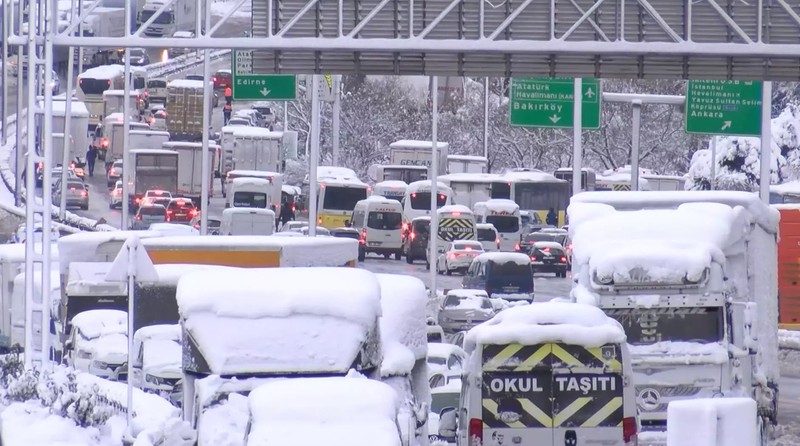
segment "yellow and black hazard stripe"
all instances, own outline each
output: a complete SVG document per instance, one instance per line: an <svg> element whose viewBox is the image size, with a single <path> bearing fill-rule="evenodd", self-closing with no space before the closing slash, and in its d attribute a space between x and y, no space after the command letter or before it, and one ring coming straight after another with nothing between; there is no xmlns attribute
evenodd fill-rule
<svg viewBox="0 0 800 446"><path fill-rule="evenodd" d="M620 426L623 420L622 378L620 374L594 374L571 373L561 375L555 374L553 386L553 427L575 428L580 427L613 427Z"/></svg>
<svg viewBox="0 0 800 446"><path fill-rule="evenodd" d="M513 398L497 399L483 398L482 403L482 418L484 428L548 428L553 427L553 420L551 416L552 408L551 402L546 399L537 401L530 398Z"/></svg>
<svg viewBox="0 0 800 446"><path fill-rule="evenodd" d="M466 240L474 238L474 225L471 220L460 218L442 218L439 223L438 234L440 238L448 242L458 240Z"/></svg>
<svg viewBox="0 0 800 446"><path fill-rule="evenodd" d="M615 184L612 186L614 191L630 191L631 189L631 185L627 184Z"/></svg>
<svg viewBox="0 0 800 446"><path fill-rule="evenodd" d="M588 347L557 343L535 345L524 345L518 344L496 345L491 344L483 346L482 355L483 371L510 371L521 372L544 368L548 369L557 368L578 368L603 369L607 371L622 371L620 346L610 344L599 347Z"/></svg>

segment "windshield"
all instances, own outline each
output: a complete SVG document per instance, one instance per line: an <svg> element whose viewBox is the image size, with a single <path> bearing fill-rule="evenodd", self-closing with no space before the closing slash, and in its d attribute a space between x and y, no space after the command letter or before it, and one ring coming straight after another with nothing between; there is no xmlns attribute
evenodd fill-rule
<svg viewBox="0 0 800 446"><path fill-rule="evenodd" d="M155 206L151 207L141 207L139 211L141 215L162 216L166 214L166 208L159 206Z"/></svg>
<svg viewBox="0 0 800 446"><path fill-rule="evenodd" d="M530 265L522 265L515 262L510 262L500 263L491 262L487 265L489 272L487 279L487 288L494 292L521 293L529 293L534 291L533 276Z"/></svg>
<svg viewBox="0 0 800 446"><path fill-rule="evenodd" d="M79 80L79 86L82 92L86 95L102 95L102 93L110 88L111 80L106 79L83 78Z"/></svg>
<svg viewBox="0 0 800 446"><path fill-rule="evenodd" d="M486 222L493 225L498 232L511 233L519 231L520 225L520 218L513 216L486 216Z"/></svg>
<svg viewBox="0 0 800 446"><path fill-rule="evenodd" d="M267 208L267 196L265 193L251 192L235 192L233 196L233 207L256 208Z"/></svg>
<svg viewBox="0 0 800 446"><path fill-rule="evenodd" d="M162 80L149 80L147 84L148 88L166 88L166 81Z"/></svg>
<svg viewBox="0 0 800 446"><path fill-rule="evenodd" d="M428 190L428 192L415 192L410 194L410 204L412 209L419 210L426 210L431 209L431 194ZM447 198L445 194L439 193L437 203L437 208L440 208L446 204Z"/></svg>
<svg viewBox="0 0 800 446"><path fill-rule="evenodd" d="M133 88L136 89L144 89L145 87L145 79L140 77L136 77L138 78L134 78L133 84Z"/></svg>
<svg viewBox="0 0 800 446"><path fill-rule="evenodd" d="M562 183L519 183L514 186L515 197L514 201L519 205L521 209L532 210L547 210L551 208L556 210L565 209L569 199L569 187L568 183Z"/></svg>
<svg viewBox="0 0 800 446"><path fill-rule="evenodd" d="M628 343L634 345L647 345L659 342L670 341L676 341L706 343L717 342L722 339L724 324L722 307L697 307L695 308L617 309L605 310L607 315L615 319L622 324L626 334Z"/></svg>
<svg viewBox="0 0 800 446"><path fill-rule="evenodd" d="M491 302L485 298L451 295L446 298L444 306L447 307L452 307L475 308L479 307L483 309L492 309Z"/></svg>
<svg viewBox="0 0 800 446"><path fill-rule="evenodd" d="M459 407L459 400L460 396L459 392L449 392L447 393L436 393L431 395L431 412L438 414L440 413L442 409L450 407L457 408Z"/></svg>
<svg viewBox="0 0 800 446"><path fill-rule="evenodd" d="M385 168L382 181L394 180L403 181L407 183L410 183L427 179L427 170L417 169L386 168Z"/></svg>
<svg viewBox="0 0 800 446"><path fill-rule="evenodd" d="M565 240L566 242L567 235L552 234L539 232L533 232L535 233L530 233L523 238L526 243L543 242L555 242L564 245Z"/></svg>
<svg viewBox="0 0 800 446"><path fill-rule="evenodd" d="M365 199L367 196L367 188L353 187L327 186L324 190L324 195L323 208L327 210L352 211L358 201Z"/></svg>
<svg viewBox="0 0 800 446"><path fill-rule="evenodd" d="M380 230L397 230L402 228L402 214L395 212L371 212L368 214L367 225L368 228Z"/></svg>
<svg viewBox="0 0 800 446"><path fill-rule="evenodd" d="M496 237L495 232L490 229L478 229L477 232L478 241L489 241L493 242L496 241Z"/></svg>
<svg viewBox="0 0 800 446"><path fill-rule="evenodd" d="M155 19L154 24L168 24L172 23L172 12L164 11ZM140 14L140 21L143 23L150 19L154 15L155 11L142 11Z"/></svg>

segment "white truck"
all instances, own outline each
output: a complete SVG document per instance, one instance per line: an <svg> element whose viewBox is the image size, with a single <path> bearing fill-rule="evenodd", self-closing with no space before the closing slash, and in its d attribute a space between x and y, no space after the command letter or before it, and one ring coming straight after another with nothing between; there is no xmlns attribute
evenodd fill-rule
<svg viewBox="0 0 800 446"><path fill-rule="evenodd" d="M124 34L124 29L125 19L124 8L108 7L97 7L91 13L83 22L83 31L84 35L94 37L122 37ZM108 57L113 50L93 47L86 47L82 52L83 62L85 66L92 66L103 65L109 62ZM74 55L76 63L81 52L76 49Z"/></svg>
<svg viewBox="0 0 800 446"><path fill-rule="evenodd" d="M195 30L196 18L196 9L198 2L191 0L174 0L144 31L144 35L151 37L169 37L178 31L191 31ZM138 28L150 19L167 2L163 0L146 0L137 15L136 23Z"/></svg>
<svg viewBox="0 0 800 446"><path fill-rule="evenodd" d="M169 133L165 131L147 130L131 130L129 134L129 144L132 149L160 149L164 143L169 141L170 137Z"/></svg>
<svg viewBox="0 0 800 446"><path fill-rule="evenodd" d="M114 160L121 159L123 154L124 128L123 117L122 113L113 113L105 118L102 128L102 135L98 149L98 158L105 161L108 167ZM131 131L138 130L148 130L149 126L143 122L130 121L129 126Z"/></svg>
<svg viewBox="0 0 800 446"><path fill-rule="evenodd" d="M142 198L147 190L158 189L176 193L178 181L178 159L179 155L176 151L160 149L132 149L130 153L130 159L133 167L130 171L132 175L133 193L129 198L131 205L129 209L132 213L137 211Z"/></svg>
<svg viewBox="0 0 800 446"><path fill-rule="evenodd" d="M174 196L178 196L187 198L191 198L198 208L202 208L204 204L200 201L202 184L202 143L175 141L162 143L162 149L173 151L178 153L178 173L177 190L173 191ZM207 155L209 159L209 196L213 195L213 171L210 167L214 165L214 158L219 147L215 145L209 145Z"/></svg>
<svg viewBox="0 0 800 446"><path fill-rule="evenodd" d="M375 182L380 182L390 180L399 180L408 183L427 179L432 162L432 151L433 145L432 141L400 140L390 144L390 154L389 165L371 165L368 170L368 177ZM438 162L438 171L432 176L444 175L447 171L448 163L447 163L449 144L440 140L437 144Z"/></svg>
<svg viewBox="0 0 800 446"><path fill-rule="evenodd" d="M108 116L114 113L125 113L124 104L124 90L107 90L103 92L103 117ZM144 106L142 96L138 90L131 90L129 93L129 107L127 111L130 117L131 121L140 121L142 111Z"/></svg>
<svg viewBox="0 0 800 446"><path fill-rule="evenodd" d="M61 165L63 161L63 155L65 150L69 151L68 161L72 161L76 155L84 158L89 145L88 132L89 113L84 103L76 100L71 101L70 122L70 128L65 131L66 119L66 101L57 100L52 102L53 121L52 130L54 139L53 148L53 159L55 165Z"/></svg>
<svg viewBox="0 0 800 446"><path fill-rule="evenodd" d="M242 126L233 127L231 142L227 147L230 151L223 150L223 156L231 158L222 162L227 170L222 172L223 177L229 170L254 170L278 172L282 172L282 167L284 147L284 132L273 132L263 128Z"/></svg>
<svg viewBox="0 0 800 446"><path fill-rule="evenodd" d="M447 172L451 174L454 173L487 173L489 163L487 157L467 155L447 155Z"/></svg>
<svg viewBox="0 0 800 446"><path fill-rule="evenodd" d="M595 304L623 325L633 359L637 397L643 431L656 431L640 437L639 445L664 445L668 403L681 399L738 396L752 397L758 404L758 421L763 443L771 426L777 423L778 381L779 377L777 335L777 256L778 212L760 201L757 195L746 192L587 192L573 196L569 211L571 236L573 243L573 279L577 284L571 294L573 301Z"/></svg>

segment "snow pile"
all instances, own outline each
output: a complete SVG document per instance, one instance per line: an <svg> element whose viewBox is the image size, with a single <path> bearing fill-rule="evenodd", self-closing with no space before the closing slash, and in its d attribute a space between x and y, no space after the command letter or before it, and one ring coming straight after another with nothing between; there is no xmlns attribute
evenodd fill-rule
<svg viewBox="0 0 800 446"><path fill-rule="evenodd" d="M712 446L721 445L754 446L759 444L759 435L757 429L757 406L755 400L748 398L704 398L700 399L674 400L668 405L667 426L667 446Z"/></svg>
<svg viewBox="0 0 800 446"><path fill-rule="evenodd" d="M380 300L380 286L372 272L350 268L270 268L266 269L238 269L234 271L205 271L188 273L179 280L177 291L178 306L185 328L192 336L213 374L227 374L263 372L314 372L325 371L346 372L374 328L381 313Z"/></svg>
<svg viewBox="0 0 800 446"><path fill-rule="evenodd" d="M248 397L235 393L229 393L225 399L203 410L198 426L198 446L241 446L246 430L249 417Z"/></svg>
<svg viewBox="0 0 800 446"><path fill-rule="evenodd" d="M252 14L252 2L246 2L234 10L237 4L236 1L217 0L209 4L211 8L211 15L215 17L223 17L233 10L231 18L243 18L250 19Z"/></svg>
<svg viewBox="0 0 800 446"><path fill-rule="evenodd" d="M72 325L79 328L84 337L90 339L116 334L127 334L127 327L128 317L126 312L118 310L100 309L81 312L72 318Z"/></svg>
<svg viewBox="0 0 800 446"><path fill-rule="evenodd" d="M249 394L249 405L253 420L248 445L279 444L283 446L304 446L322 444L330 446L397 446L401 444L396 421L398 402L394 390L387 385L375 380L342 377L338 378L313 378L278 381L265 384Z"/></svg>
<svg viewBox="0 0 800 446"><path fill-rule="evenodd" d="M457 215L460 214L463 216L472 216L473 214L471 210L467 207L463 205L447 205L439 208L437 212L440 216L444 214L453 214Z"/></svg>
<svg viewBox="0 0 800 446"><path fill-rule="evenodd" d="M382 376L401 375L410 373L414 366L415 360L427 357L427 334L425 320L427 293L424 283L416 278L402 275L376 274L381 290L381 299L382 315L380 320L381 340L384 347L384 358L381 371Z"/></svg>
<svg viewBox="0 0 800 446"><path fill-rule="evenodd" d="M790 330L780 329L778 332L778 340L779 348L784 349L796 350L800 350L800 332L794 330Z"/></svg>
<svg viewBox="0 0 800 446"><path fill-rule="evenodd" d="M43 407L39 401L14 402L0 414L0 423L2 427L2 433L1 438L4 445L15 446L108 446L121 444L122 437L121 433L125 427L125 418L120 415L112 417L102 427L81 427L72 420L52 413L49 407Z"/></svg>
<svg viewBox="0 0 800 446"><path fill-rule="evenodd" d="M515 343L530 345L552 342L580 345L588 347L597 347L605 344L625 342L626 338L622 326L616 321L608 317L598 307L574 303L544 302L510 308L501 312L491 319L471 329L466 335L464 344L466 352L472 352L478 344L508 344Z"/></svg>

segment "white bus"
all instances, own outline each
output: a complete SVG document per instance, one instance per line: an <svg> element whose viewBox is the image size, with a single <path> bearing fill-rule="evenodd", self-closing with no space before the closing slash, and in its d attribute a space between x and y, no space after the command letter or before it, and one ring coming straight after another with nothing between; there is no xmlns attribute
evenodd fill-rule
<svg viewBox="0 0 800 446"><path fill-rule="evenodd" d="M597 176L595 190L600 191L628 191L632 190L631 180L631 176L630 172L615 173L610 173ZM640 175L638 191L649 191L650 189L649 184L647 179Z"/></svg>
<svg viewBox="0 0 800 446"><path fill-rule="evenodd" d="M377 183L373 186L372 193L373 196L380 196L400 202L403 200L408 184L403 181L393 180L388 181L384 181Z"/></svg>
<svg viewBox="0 0 800 446"><path fill-rule="evenodd" d="M104 118L104 102L103 93L108 90L119 90L124 89L125 82L124 71L124 66L120 65L107 65L89 69L79 75L78 78L77 99L84 102L89 112L89 127L92 131Z"/></svg>
<svg viewBox="0 0 800 446"><path fill-rule="evenodd" d="M412 221L415 217L431 216L431 180L412 182L408 187L403 202L403 210L404 220L408 222ZM453 193L452 189L442 182L437 182L438 186L437 209L452 204L451 199Z"/></svg>
<svg viewBox="0 0 800 446"><path fill-rule="evenodd" d="M535 212L542 222L546 222L548 213L552 210L557 216L557 226L560 227L566 224L566 209L569 203L570 186L567 181L558 179L553 175L542 171L532 170L528 171L514 171L506 173L503 177L506 181L506 191L500 190L504 183L495 183L492 190L493 198L508 198L518 204L521 210Z"/></svg>
<svg viewBox="0 0 800 446"><path fill-rule="evenodd" d="M515 202L507 199L492 199L487 201L476 203L473 210L475 217L476 223L488 223L493 225L500 235L500 251L514 252L520 241L521 233L520 207Z"/></svg>
<svg viewBox="0 0 800 446"><path fill-rule="evenodd" d="M451 202L454 204L463 205L469 208L473 208L476 203L485 201L494 198L509 198L508 193L507 181L501 175L481 173L453 173L441 176L437 179L451 188L453 193ZM495 196L492 190L505 191L505 195ZM494 183L502 183L495 188Z"/></svg>

